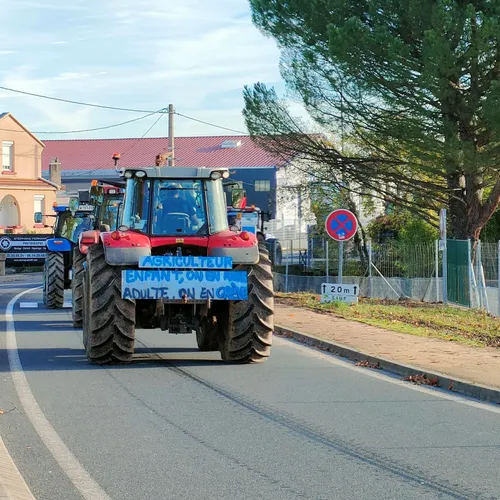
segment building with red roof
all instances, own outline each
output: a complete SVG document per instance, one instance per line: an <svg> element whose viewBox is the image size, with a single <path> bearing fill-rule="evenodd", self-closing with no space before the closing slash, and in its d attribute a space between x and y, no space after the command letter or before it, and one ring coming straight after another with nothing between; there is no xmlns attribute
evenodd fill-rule
<svg viewBox="0 0 500 500"><path fill-rule="evenodd" d="M270 218L276 218L276 172L286 164L254 143L249 136L210 136L208 137L175 137L174 166L197 167L224 167L230 169L232 179L239 182L246 189L248 202L260 207L263 211L270 212ZM60 165L60 173L67 190L82 189L88 186L91 179L116 179L117 175L113 159L115 152L120 154L119 167L137 167L154 166L156 155L170 151L168 137L148 138L61 140L44 140L45 147L42 157L43 176L50 179L49 166L55 158Z"/></svg>

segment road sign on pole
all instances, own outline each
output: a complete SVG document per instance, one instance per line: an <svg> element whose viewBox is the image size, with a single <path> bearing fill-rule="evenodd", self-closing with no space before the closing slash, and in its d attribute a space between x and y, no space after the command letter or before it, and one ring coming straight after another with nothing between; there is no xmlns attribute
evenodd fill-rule
<svg viewBox="0 0 500 500"><path fill-rule="evenodd" d="M350 240L356 234L358 226L357 220L354 214L348 210L342 209L337 209L330 213L326 219L325 228L328 235L334 240L339 242Z"/></svg>
<svg viewBox="0 0 500 500"><path fill-rule="evenodd" d="M357 231L358 227L358 223L356 217L351 211L344 209L337 209L330 213L326 219L325 224L325 229L327 233L331 238L339 243L339 261L338 282L342 284L343 276L343 262L344 242L353 238Z"/></svg>

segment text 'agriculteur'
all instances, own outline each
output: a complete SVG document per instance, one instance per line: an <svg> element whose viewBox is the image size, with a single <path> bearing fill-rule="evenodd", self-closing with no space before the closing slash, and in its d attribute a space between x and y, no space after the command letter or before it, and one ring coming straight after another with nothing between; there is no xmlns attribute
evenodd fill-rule
<svg viewBox="0 0 500 500"><path fill-rule="evenodd" d="M232 257L226 256L149 256L142 256L139 260L139 267L143 269L152 268L183 269L232 269L233 265Z"/></svg>

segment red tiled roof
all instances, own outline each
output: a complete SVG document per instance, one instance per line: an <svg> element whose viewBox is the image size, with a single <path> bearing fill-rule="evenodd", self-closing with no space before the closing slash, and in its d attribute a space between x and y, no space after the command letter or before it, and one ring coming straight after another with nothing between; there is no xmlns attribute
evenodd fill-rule
<svg viewBox="0 0 500 500"><path fill-rule="evenodd" d="M68 140L44 140L45 148L42 155L42 170L46 171L52 158L57 157L61 165L62 170L83 170L114 169L114 164L112 157L115 152L122 154L118 165L122 167L131 167L150 166L154 165L156 154L168 152L168 138L162 138L124 139ZM211 136L207 137L175 137L175 165L190 167L197 166L233 168L238 167L251 167L280 166L284 163L254 143L249 136ZM241 147L222 149L220 144L229 140L241 141Z"/></svg>
<svg viewBox="0 0 500 500"><path fill-rule="evenodd" d="M38 179L19 179L14 176L9 176L5 178L0 178L0 187L6 187L14 189L17 187L21 188L26 187L36 187L42 189L49 189L56 190L56 188L49 183L44 180Z"/></svg>

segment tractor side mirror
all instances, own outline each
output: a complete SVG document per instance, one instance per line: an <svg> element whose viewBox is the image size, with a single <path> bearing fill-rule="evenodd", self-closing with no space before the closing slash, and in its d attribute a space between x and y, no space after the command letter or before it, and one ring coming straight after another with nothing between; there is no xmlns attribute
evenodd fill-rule
<svg viewBox="0 0 500 500"><path fill-rule="evenodd" d="M69 208L72 214L74 214L78 209L80 204L79 199L78 197L71 197L69 201Z"/></svg>
<svg viewBox="0 0 500 500"><path fill-rule="evenodd" d="M236 188L231 191L231 204L233 208L241 209L246 207L246 192L244 189Z"/></svg>
<svg viewBox="0 0 500 500"><path fill-rule="evenodd" d="M43 222L43 217L42 212L35 212L34 217L34 223L37 224L42 224Z"/></svg>

